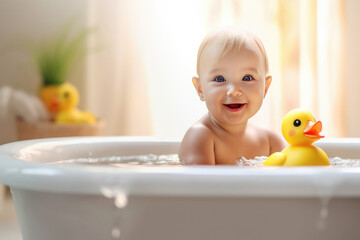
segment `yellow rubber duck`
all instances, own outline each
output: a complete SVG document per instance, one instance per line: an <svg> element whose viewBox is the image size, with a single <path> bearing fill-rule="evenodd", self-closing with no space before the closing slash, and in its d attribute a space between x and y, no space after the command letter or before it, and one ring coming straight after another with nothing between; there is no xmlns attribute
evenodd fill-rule
<svg viewBox="0 0 360 240"><path fill-rule="evenodd" d="M270 155L264 163L267 166L313 166L330 165L328 157L322 149L312 145L316 141L324 137L320 135L322 128L322 123L319 121L315 121L314 117L311 112L303 109L294 109L286 114L282 122L282 132L285 139L290 145L281 151Z"/></svg>
<svg viewBox="0 0 360 240"><path fill-rule="evenodd" d="M76 88L72 84L68 83L63 83L58 89L57 93L59 104L59 110L55 118L55 122L60 124L73 123L86 123L90 124L96 122L96 118L92 114L88 112L80 111L77 107L79 99L79 94Z"/></svg>

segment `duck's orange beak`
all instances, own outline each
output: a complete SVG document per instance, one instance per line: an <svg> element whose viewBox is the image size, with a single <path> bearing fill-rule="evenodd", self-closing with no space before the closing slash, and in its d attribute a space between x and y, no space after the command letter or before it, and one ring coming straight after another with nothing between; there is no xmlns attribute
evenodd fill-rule
<svg viewBox="0 0 360 240"><path fill-rule="evenodd" d="M320 133L322 129L322 125L321 121L318 121L314 123L310 121L308 121L303 133L304 133L305 136L312 138L324 138L324 136L321 136Z"/></svg>
<svg viewBox="0 0 360 240"><path fill-rule="evenodd" d="M53 98L51 101L49 109L51 112L56 112L60 110L60 104L58 98L56 97L57 98Z"/></svg>

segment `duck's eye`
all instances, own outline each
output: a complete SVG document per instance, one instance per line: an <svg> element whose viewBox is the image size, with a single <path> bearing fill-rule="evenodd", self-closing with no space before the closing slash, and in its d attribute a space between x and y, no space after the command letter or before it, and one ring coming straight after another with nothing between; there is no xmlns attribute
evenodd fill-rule
<svg viewBox="0 0 360 240"><path fill-rule="evenodd" d="M214 78L214 81L219 82L225 82L225 78L222 76L218 76Z"/></svg>
<svg viewBox="0 0 360 240"><path fill-rule="evenodd" d="M293 123L294 126L297 127L301 125L301 121L298 119L296 119Z"/></svg>

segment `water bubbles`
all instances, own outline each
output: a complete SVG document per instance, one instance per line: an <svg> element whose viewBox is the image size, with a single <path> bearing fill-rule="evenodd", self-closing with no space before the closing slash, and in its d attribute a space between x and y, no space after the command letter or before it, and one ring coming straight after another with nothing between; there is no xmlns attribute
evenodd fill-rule
<svg viewBox="0 0 360 240"><path fill-rule="evenodd" d="M128 202L128 198L127 195L122 192L123 193L117 193L115 197L115 204L117 208L122 208L126 207Z"/></svg>
<svg viewBox="0 0 360 240"><path fill-rule="evenodd" d="M258 168L263 167L263 162L268 158L265 156L258 156L260 157L256 157L253 159L247 159L244 157L242 157L237 160L236 161L235 165L243 167L254 167Z"/></svg>
<svg viewBox="0 0 360 240"><path fill-rule="evenodd" d="M326 226L326 221L328 217L329 213L329 206L330 200L331 198L327 196L322 196L324 197L320 197L321 205L320 212L317 224L318 229L320 230L324 230Z"/></svg>
<svg viewBox="0 0 360 240"><path fill-rule="evenodd" d="M120 237L120 229L115 227L112 229L112 237L115 239L119 239Z"/></svg>
<svg viewBox="0 0 360 240"><path fill-rule="evenodd" d="M114 199L114 203L117 208L124 208L127 206L128 202L128 195L126 191L122 189L117 187L111 188L105 187L101 187L101 189L100 190L103 195L108 198L112 198Z"/></svg>
<svg viewBox="0 0 360 240"><path fill-rule="evenodd" d="M100 190L103 195L108 198L113 198L114 196L113 190L110 189L106 187L102 187Z"/></svg>
<svg viewBox="0 0 360 240"><path fill-rule="evenodd" d="M344 159L339 157L329 158L331 166L338 167L360 167L360 159Z"/></svg>
<svg viewBox="0 0 360 240"><path fill-rule="evenodd" d="M125 208L128 204L128 195L126 191L121 188L117 187L101 187L100 192L107 198L114 199L114 205L116 209L121 210ZM120 237L120 229L117 227L113 227L111 234L114 240L115 239L119 239ZM117 218L120 216L118 215L119 216L114 218L114 225L112 226L120 226L121 224L121 218Z"/></svg>
<svg viewBox="0 0 360 240"><path fill-rule="evenodd" d="M258 168L263 167L263 162L268 158L265 156L259 156L261 157L256 157L253 159L247 159L244 157L242 157L237 160L235 165L243 167L253 167ZM360 167L360 159L345 159L338 157L329 158L329 159L331 167Z"/></svg>

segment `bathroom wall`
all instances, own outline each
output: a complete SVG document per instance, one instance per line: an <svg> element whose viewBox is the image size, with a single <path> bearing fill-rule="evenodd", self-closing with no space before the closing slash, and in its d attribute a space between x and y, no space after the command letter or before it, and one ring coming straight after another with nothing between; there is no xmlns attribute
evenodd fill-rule
<svg viewBox="0 0 360 240"><path fill-rule="evenodd" d="M64 25L64 23L68 22L72 19L76 19L76 27L83 27L86 23L86 17L88 0L79 0L75 1L67 0L56 1L36 0L30 0L26 1L20 0L2 0L0 4L0 86L8 85L25 90L31 93L37 93L40 84L40 80L37 75L33 64L29 58L31 56L30 47L40 42L46 37L52 34L56 34ZM83 76L76 76L77 79Z"/></svg>
<svg viewBox="0 0 360 240"><path fill-rule="evenodd" d="M75 18L74 30L78 28L80 29L87 25L87 11L89 0L63 0L59 1L37 0L0 0L0 87L9 86L15 89L23 90L31 94L37 95L41 82L36 70L36 66L31 59L31 47L40 42L51 34L55 34L65 25L63 24ZM11 116L4 118L0 117L0 144L16 140L16 133L14 124L14 120ZM81 90L85 79L85 65L80 63L79 66L71 77L70 81L76 85L80 91L80 96L84 95ZM84 105L83 98L80 101L80 105Z"/></svg>
<svg viewBox="0 0 360 240"><path fill-rule="evenodd" d="M360 102L360 93L359 95L360 87L359 71L360 61L360 27L359 29L360 17L359 13L360 7L360 1L356 0L347 0L346 3L346 43L346 75L344 76L346 84L345 88L346 90L345 98L346 104L346 114L345 118L346 124L346 135L349 137L360 137L360 110L359 106Z"/></svg>

